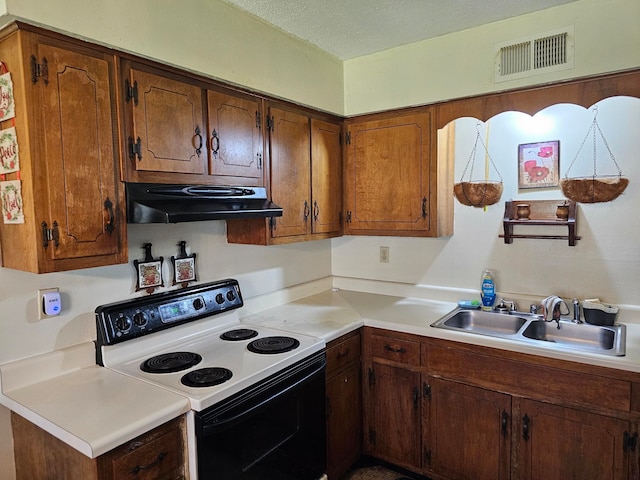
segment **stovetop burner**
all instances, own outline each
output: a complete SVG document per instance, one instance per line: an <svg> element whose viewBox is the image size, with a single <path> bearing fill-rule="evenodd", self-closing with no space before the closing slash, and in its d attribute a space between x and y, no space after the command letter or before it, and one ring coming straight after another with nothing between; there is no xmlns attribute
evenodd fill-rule
<svg viewBox="0 0 640 480"><path fill-rule="evenodd" d="M221 384L232 378L233 375L231 371L225 368L217 367L206 367L208 368L203 368L192 371L184 375L181 379L181 384L191 387L208 387Z"/></svg>
<svg viewBox="0 0 640 480"><path fill-rule="evenodd" d="M301 343L295 338L283 336L269 336L256 339L247 345L248 350L255 353L264 354L274 354L287 352L296 349Z"/></svg>
<svg viewBox="0 0 640 480"><path fill-rule="evenodd" d="M143 362L140 366L141 370L148 373L172 373L187 369L201 362L202 358L199 354L190 352L171 352L151 357Z"/></svg>
<svg viewBox="0 0 640 480"><path fill-rule="evenodd" d="M239 341L249 339L257 336L259 334L256 330L245 328L239 328L241 329L236 329L228 331L224 333L220 336L221 339L229 341Z"/></svg>

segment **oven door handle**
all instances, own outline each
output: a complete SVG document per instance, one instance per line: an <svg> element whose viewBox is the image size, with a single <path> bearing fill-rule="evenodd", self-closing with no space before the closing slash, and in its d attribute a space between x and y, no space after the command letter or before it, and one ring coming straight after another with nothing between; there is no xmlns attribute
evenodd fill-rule
<svg viewBox="0 0 640 480"><path fill-rule="evenodd" d="M269 395L257 402L244 409L239 413L225 418L223 415L215 417L215 423L202 426L202 433L206 436L221 428L231 426L230 424L241 421L245 417L270 402L282 396L290 391L311 381L319 374L325 371L326 362L322 362L319 366L314 367L312 371L308 372L303 372L304 376L295 380L283 388L278 390L274 395Z"/></svg>

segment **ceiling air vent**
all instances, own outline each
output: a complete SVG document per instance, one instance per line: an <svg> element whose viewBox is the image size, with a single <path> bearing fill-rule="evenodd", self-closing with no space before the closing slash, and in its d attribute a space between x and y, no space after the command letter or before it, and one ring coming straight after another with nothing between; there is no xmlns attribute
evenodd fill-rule
<svg viewBox="0 0 640 480"><path fill-rule="evenodd" d="M572 25L555 31L503 43L495 45L495 82L505 81L573 68L574 34Z"/></svg>

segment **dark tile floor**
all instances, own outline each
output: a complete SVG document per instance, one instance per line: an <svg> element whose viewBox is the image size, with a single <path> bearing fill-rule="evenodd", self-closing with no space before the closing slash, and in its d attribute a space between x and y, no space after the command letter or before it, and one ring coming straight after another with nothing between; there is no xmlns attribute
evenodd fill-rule
<svg viewBox="0 0 640 480"><path fill-rule="evenodd" d="M407 472L401 470L386 464L382 464L374 459L363 457L347 474L339 480L429 480L428 478Z"/></svg>

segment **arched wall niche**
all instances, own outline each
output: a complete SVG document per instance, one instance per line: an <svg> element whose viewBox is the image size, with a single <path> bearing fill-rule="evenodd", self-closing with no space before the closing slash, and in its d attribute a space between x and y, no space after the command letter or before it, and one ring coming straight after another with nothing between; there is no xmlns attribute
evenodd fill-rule
<svg viewBox="0 0 640 480"><path fill-rule="evenodd" d="M456 118L471 117L485 121L503 112L510 111L516 111L532 115L554 104L569 103L587 108L606 98L616 96L628 96L640 98L640 69L631 71L571 81L564 83L547 85L536 87L450 101L435 105L436 110L435 129L441 129Z"/></svg>

